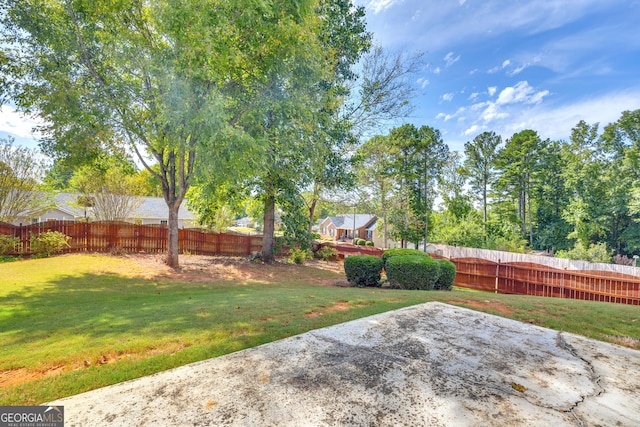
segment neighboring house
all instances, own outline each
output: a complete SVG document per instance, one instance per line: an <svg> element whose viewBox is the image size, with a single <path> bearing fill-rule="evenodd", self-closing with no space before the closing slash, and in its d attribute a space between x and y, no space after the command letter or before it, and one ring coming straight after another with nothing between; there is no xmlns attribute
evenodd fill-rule
<svg viewBox="0 0 640 427"><path fill-rule="evenodd" d="M320 223L319 231L321 239L330 239L336 241L343 241L352 240L354 237L369 240L373 240L375 233L375 225L377 218L375 215L365 214L345 214L336 216L330 216L326 218Z"/></svg>
<svg viewBox="0 0 640 427"><path fill-rule="evenodd" d="M92 216L91 207L85 208L78 203L78 197L83 197L79 194L75 193L57 193L54 199L54 206L37 217L25 218L21 221L17 221L16 226L20 223L34 223L52 220L74 221L83 220L92 220ZM159 197L141 197L142 202L125 221L133 223L145 225L154 224L167 224L169 212L166 204L163 198ZM192 227L197 224L197 217L189 210L185 200L180 207L178 216L179 228Z"/></svg>
<svg viewBox="0 0 640 427"><path fill-rule="evenodd" d="M235 225L236 227L251 228L255 228L256 225L254 220L252 218L248 217L244 217L237 220L236 219Z"/></svg>

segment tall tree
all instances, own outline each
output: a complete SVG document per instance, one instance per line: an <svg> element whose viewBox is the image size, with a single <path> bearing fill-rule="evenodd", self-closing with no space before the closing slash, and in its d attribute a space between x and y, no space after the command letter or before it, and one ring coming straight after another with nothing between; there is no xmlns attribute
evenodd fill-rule
<svg viewBox="0 0 640 427"><path fill-rule="evenodd" d="M563 213L563 218L574 228L568 237L578 241L585 249L604 237L607 229L607 206L606 187L603 179L603 174L607 169L607 161L599 142L599 124L590 125L581 120L572 130L570 142L562 147L562 156L564 161L563 176L569 197L569 201Z"/></svg>
<svg viewBox="0 0 640 427"><path fill-rule="evenodd" d="M343 113L343 100L350 95L351 87L359 77L352 68L371 47L371 34L366 31L365 11L363 6L355 7L351 0L322 0L317 9L321 22L318 31L318 40L324 51L330 53L326 63L331 64L330 70L317 86L323 93L316 103L318 107L318 123L311 135L313 142L313 152L310 159L311 182L310 189L306 194L304 200L309 213L309 234L315 217L315 210L323 191L345 188L354 183L349 169L350 163L346 157L358 140L353 133L353 124Z"/></svg>
<svg viewBox="0 0 640 427"><path fill-rule="evenodd" d="M13 146L13 139L0 139L0 221L10 223L20 220L28 220L45 210L52 202L44 192L37 191L43 170L42 164L38 159L38 154L29 149Z"/></svg>
<svg viewBox="0 0 640 427"><path fill-rule="evenodd" d="M90 208L91 217L100 221L124 221L132 217L133 212L142 204L141 194L142 195L144 183L138 173L134 164L115 156L101 158L89 165L85 165L77 169L69 182L71 189L79 192L80 196L76 199L76 203L86 208Z"/></svg>
<svg viewBox="0 0 640 427"><path fill-rule="evenodd" d="M501 174L496 183L497 189L504 191L516 200L518 216L521 225L522 235L529 235L529 244L533 247L533 227L531 201L532 180L537 169L539 160L539 149L541 140L536 131L532 130L525 130L515 134L507 140L504 148L500 150L496 162L497 166L501 170Z"/></svg>
<svg viewBox="0 0 640 427"><path fill-rule="evenodd" d="M490 132L485 132L475 137L473 141L465 143L465 157L464 166L469 177L471 186L475 193L481 193L483 216L483 228L486 236L487 228L487 200L488 190L494 181L496 173L495 168L495 163L498 152L498 147L502 142L501 136L492 131Z"/></svg>
<svg viewBox="0 0 640 427"><path fill-rule="evenodd" d="M563 172L565 161L562 154L563 143L559 141L551 141L547 140L542 142L540 152L540 160L538 174L532 196L534 201L537 230L534 242L535 249L554 250L564 250L569 249L567 236L571 230L570 224L565 221L563 214L569 201L569 197Z"/></svg>
<svg viewBox="0 0 640 427"><path fill-rule="evenodd" d="M447 159L448 153L448 148L442 140L439 130L424 125L419 129L409 123L389 131L389 142L393 159L391 169L396 181L397 193L401 201L396 211L390 219L396 233L396 237L403 241L403 246L407 240L417 245L424 238L425 246L428 236L428 228L429 214L432 209L436 194L435 184Z"/></svg>
<svg viewBox="0 0 640 427"><path fill-rule="evenodd" d="M389 227L389 216L390 208L393 203L393 179L391 170L393 158L390 145L388 141L388 136L382 136L378 135L370 139L358 148L356 155L356 166L358 183L360 188L368 193L366 198L371 201L371 207L376 214L382 219L383 228L382 232L384 248L388 247Z"/></svg>
<svg viewBox="0 0 640 427"><path fill-rule="evenodd" d="M168 264L178 267L178 210L192 181L198 155L211 155L209 168L223 165L231 138L219 136L225 125L235 125L254 102L267 95L258 91L268 89L261 64L273 64L279 57L283 68L287 66L281 53L292 40L289 30L309 5L308 1L273 3L240 0L187 2L176 0L117 2L76 1L2 0L2 27L0 35L5 61L2 68L2 94L14 100L20 110L34 112L45 120L43 146L49 154L84 159L120 143L126 143L144 165L162 183L162 193L169 209ZM159 171L151 168L150 159L159 164ZM228 171L218 169L221 176Z"/></svg>
<svg viewBox="0 0 640 427"><path fill-rule="evenodd" d="M460 219L468 215L472 209L471 199L465 188L467 180L466 171L462 165L462 156L458 151L448 153L447 159L442 168L442 172L438 179L438 185L445 209L449 212L456 218Z"/></svg>

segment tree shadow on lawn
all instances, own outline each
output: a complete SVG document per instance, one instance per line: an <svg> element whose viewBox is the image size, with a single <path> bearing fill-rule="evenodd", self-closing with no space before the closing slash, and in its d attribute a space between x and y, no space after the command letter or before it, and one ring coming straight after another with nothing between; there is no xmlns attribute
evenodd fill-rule
<svg viewBox="0 0 640 427"><path fill-rule="evenodd" d="M4 350L4 366L7 362L6 354L19 354L27 350L26 359L34 351L55 358L68 358L71 351L85 353L92 348L110 346L118 347L123 351L127 351L127 341L133 342L131 351L141 351L137 346L152 345L165 340L183 337L187 339L208 334L218 334L238 327L237 322L245 322L248 314L223 308L228 306L244 304L251 300L248 287L225 284L207 285L202 284L166 283L118 276L111 274L88 274L78 277L64 277L39 289L32 287L4 296L0 328Z"/></svg>
<svg viewBox="0 0 640 427"><path fill-rule="evenodd" d="M105 353L147 356L167 351L174 352L192 345L221 346L233 351L325 325L329 320L310 319L305 313L331 306L354 297L336 288L314 287L311 296L309 287L279 287L272 284L238 282L186 283L125 277L113 274L86 274L79 276L68 276L44 284L39 288L31 286L6 295L0 313L0 339L3 343L3 353L0 357L0 371L22 367L32 369L63 364L79 365L88 358L91 364L100 362Z"/></svg>

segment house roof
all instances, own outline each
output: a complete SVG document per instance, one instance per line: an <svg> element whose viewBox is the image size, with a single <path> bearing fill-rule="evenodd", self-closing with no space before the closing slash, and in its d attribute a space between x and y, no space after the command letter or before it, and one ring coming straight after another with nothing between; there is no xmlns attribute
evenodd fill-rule
<svg viewBox="0 0 640 427"><path fill-rule="evenodd" d="M163 198L159 197L141 197L142 203L134 210L130 216L131 218L148 219L167 219L169 214L168 208ZM54 199L56 208L75 217L85 217L85 211L83 207L77 205L76 200L80 193L66 193L62 192L57 194ZM178 218L184 220L196 220L196 215L187 208L186 201L181 204L179 209Z"/></svg>
<svg viewBox="0 0 640 427"><path fill-rule="evenodd" d="M367 225L376 218L375 215L367 214L355 214L355 228L354 225L354 214L341 214L343 215L331 216L328 217L331 222L338 228L348 229L359 228L363 227Z"/></svg>

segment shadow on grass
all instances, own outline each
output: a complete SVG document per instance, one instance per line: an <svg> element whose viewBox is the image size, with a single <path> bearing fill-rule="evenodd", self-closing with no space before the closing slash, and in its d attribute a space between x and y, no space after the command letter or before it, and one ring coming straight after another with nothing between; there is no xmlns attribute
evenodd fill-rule
<svg viewBox="0 0 640 427"><path fill-rule="evenodd" d="M4 296L0 320L0 331L11 332L5 343L15 345L51 338L55 335L76 335L92 338L102 338L113 334L126 333L159 336L211 327L212 323L219 322L219 326L231 326L234 322L246 320L246 312L240 313L241 305L254 305L257 301L251 294L257 292L257 285L236 287L229 283L203 284L176 283L124 277L112 274L86 274L79 277L64 277L39 288L31 286ZM238 307L232 311L231 306Z"/></svg>

